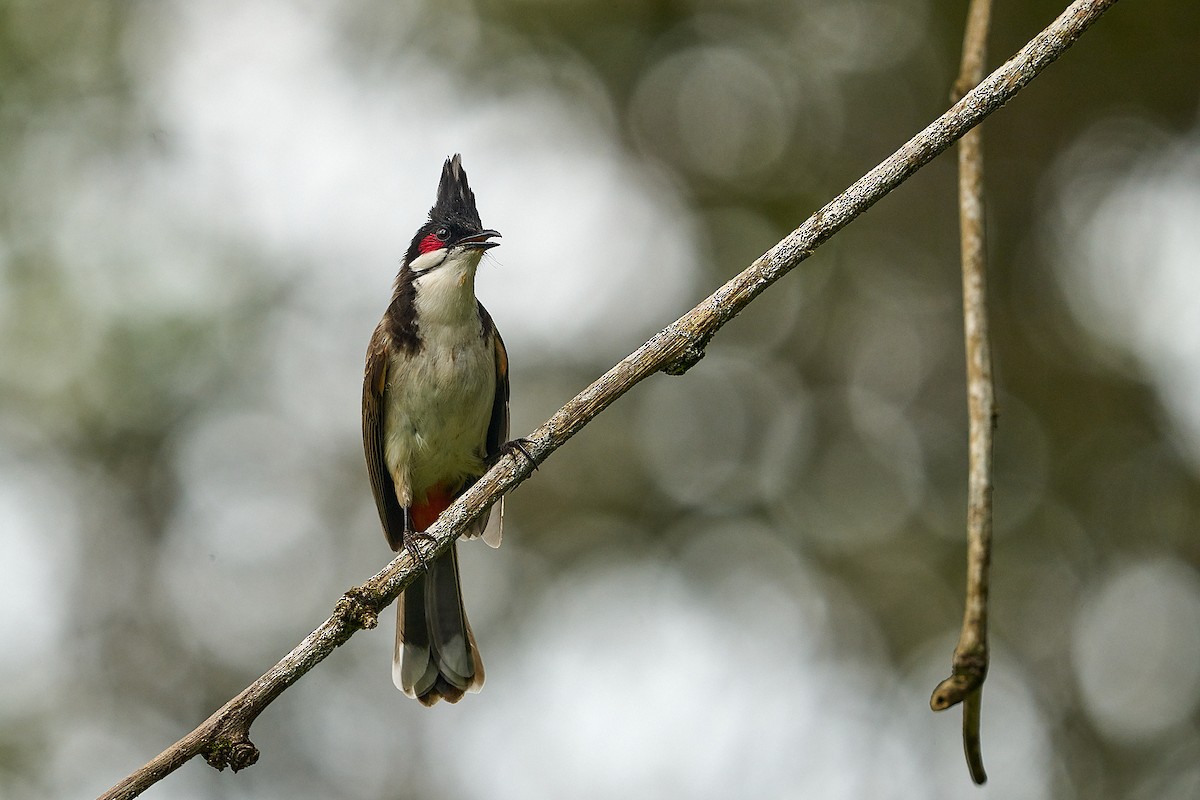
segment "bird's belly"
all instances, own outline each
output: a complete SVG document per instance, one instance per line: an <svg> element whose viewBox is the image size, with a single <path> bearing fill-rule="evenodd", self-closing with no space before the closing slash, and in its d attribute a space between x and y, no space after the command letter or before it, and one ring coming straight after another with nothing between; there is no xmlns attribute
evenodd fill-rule
<svg viewBox="0 0 1200 800"><path fill-rule="evenodd" d="M428 490L438 484L453 491L466 479L482 474L486 448L486 440L496 388L494 355L483 339L477 336L471 341L440 346L428 340L416 356L398 356L391 366L384 399L384 457L392 476L401 505L408 506L423 501Z"/></svg>

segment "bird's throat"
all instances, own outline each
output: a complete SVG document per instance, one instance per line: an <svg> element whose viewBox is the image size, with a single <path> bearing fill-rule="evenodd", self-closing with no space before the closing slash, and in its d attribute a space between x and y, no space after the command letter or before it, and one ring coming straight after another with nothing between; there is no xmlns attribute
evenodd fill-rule
<svg viewBox="0 0 1200 800"><path fill-rule="evenodd" d="M467 325L473 328L478 326L478 314L475 293L475 275L480 255L477 251L454 258L449 258L439 267L415 278L416 289L415 298L417 317L422 328L432 324L441 325Z"/></svg>

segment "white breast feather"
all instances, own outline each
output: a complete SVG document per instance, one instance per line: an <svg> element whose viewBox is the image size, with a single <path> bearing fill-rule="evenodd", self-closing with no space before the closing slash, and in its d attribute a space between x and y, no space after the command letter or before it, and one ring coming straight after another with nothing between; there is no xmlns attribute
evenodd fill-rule
<svg viewBox="0 0 1200 800"><path fill-rule="evenodd" d="M441 266L417 278L417 318L423 348L415 355L397 354L389 368L389 379L384 398L384 455L402 507L422 501L429 488L440 483L453 485L482 472L496 379L493 346L483 339L473 288L475 269L482 253L470 250L460 255L448 257Z"/></svg>

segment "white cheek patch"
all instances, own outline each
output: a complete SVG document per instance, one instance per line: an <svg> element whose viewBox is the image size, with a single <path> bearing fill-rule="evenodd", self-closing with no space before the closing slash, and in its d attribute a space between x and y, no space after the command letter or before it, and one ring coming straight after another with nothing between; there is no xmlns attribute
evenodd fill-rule
<svg viewBox="0 0 1200 800"><path fill-rule="evenodd" d="M409 264L409 268L416 273L420 274L435 268L443 263L447 255L448 251L445 247L438 250L422 253Z"/></svg>

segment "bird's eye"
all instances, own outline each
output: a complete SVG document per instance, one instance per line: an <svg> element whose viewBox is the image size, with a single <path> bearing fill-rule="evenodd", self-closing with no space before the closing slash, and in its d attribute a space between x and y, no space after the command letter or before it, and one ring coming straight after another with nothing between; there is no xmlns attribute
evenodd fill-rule
<svg viewBox="0 0 1200 800"><path fill-rule="evenodd" d="M441 227L436 230L435 234L438 239L443 242L447 240L450 235L450 230L446 227Z"/></svg>

